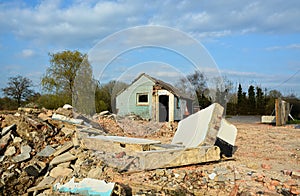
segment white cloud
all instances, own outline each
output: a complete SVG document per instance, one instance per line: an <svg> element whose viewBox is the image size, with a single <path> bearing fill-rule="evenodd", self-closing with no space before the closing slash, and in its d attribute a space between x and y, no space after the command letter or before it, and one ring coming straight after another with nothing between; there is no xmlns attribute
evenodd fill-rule
<svg viewBox="0 0 300 196"><path fill-rule="evenodd" d="M23 51L22 49L21 56L25 58L31 57L35 54L33 50L29 49L24 49Z"/></svg>
<svg viewBox="0 0 300 196"><path fill-rule="evenodd" d="M24 3L20 5L16 3L4 3L0 4L0 22L1 28L0 33L11 32L23 39L32 39L39 43L49 43L59 45L63 45L74 46L79 44L84 45L92 43L96 39L106 36L121 29L138 25L144 25L151 24L172 26L186 32L204 37L214 37L227 36L233 34L242 34L255 32L280 33L300 32L300 27L298 24L300 2L296 0L292 0L287 2L282 0L266 1L256 1L252 2L236 0L226 1L217 0L215 1L163 1L131 1L127 0L121 1L68 1L69 4L65 5L63 1L55 1L45 0L34 6L29 6Z"/></svg>
<svg viewBox="0 0 300 196"><path fill-rule="evenodd" d="M293 49L300 49L300 43L296 43L292 44L283 46L272 46L265 49L268 51L280 50Z"/></svg>

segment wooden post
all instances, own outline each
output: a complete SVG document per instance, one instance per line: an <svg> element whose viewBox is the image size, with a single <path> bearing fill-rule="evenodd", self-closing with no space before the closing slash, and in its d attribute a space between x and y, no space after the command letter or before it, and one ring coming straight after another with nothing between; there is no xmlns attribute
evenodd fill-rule
<svg viewBox="0 0 300 196"><path fill-rule="evenodd" d="M277 99L275 99L275 106L276 122L276 126L280 126L282 125L281 121L282 123L281 117L282 119L281 114L281 99L279 98Z"/></svg>

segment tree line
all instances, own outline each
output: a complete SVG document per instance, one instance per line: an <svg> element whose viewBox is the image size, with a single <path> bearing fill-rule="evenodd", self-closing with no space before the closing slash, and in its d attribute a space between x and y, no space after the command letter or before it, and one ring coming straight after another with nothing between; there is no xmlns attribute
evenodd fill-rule
<svg viewBox="0 0 300 196"><path fill-rule="evenodd" d="M7 83L7 87L1 89L5 96L0 99L0 110L14 110L21 106L35 107L53 109L60 107L66 103L71 104L74 99L74 95L80 91L86 92L85 100L76 100L87 104L90 102L95 105L95 112L100 112L104 110L115 111L115 97L118 92L128 86L128 84L116 81L111 81L105 84L101 84L92 77L92 72L87 55L83 54L78 51L67 51L69 50L55 53L49 53L50 61L50 65L41 79L42 93L34 92L32 81L25 77L19 75L14 77L10 77ZM277 90L268 91L258 86L250 85L245 92L241 84L238 85L238 89L233 89L233 83L224 77L222 83L216 77L216 91L213 97L208 88L205 75L197 70L195 72L179 79L176 86L195 100L194 104L202 108L206 107L213 102L218 102L226 106L226 114L233 115L271 115L274 111L274 107L275 99L281 97L289 102L293 105L292 114L295 117L300 118L300 101L296 96L292 95L285 97ZM76 84L75 76L80 77L80 84ZM93 94L88 91L91 87L94 89ZM93 111L85 111L90 114Z"/></svg>

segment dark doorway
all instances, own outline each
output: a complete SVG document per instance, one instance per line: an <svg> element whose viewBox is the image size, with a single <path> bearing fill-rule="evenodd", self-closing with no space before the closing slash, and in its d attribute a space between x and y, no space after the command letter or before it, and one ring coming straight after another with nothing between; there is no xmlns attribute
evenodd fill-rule
<svg viewBox="0 0 300 196"><path fill-rule="evenodd" d="M169 120L169 96L165 95L160 95L159 98L159 122L165 122Z"/></svg>

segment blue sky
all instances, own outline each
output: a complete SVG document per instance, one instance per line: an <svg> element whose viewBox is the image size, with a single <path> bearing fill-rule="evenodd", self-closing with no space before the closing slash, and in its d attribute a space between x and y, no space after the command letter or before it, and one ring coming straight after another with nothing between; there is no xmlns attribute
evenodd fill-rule
<svg viewBox="0 0 300 196"><path fill-rule="evenodd" d="M123 0L119 1L73 0L46 0L24 1L18 0L6 1L0 0L0 88L5 87L9 77L19 74L30 78L38 88L40 80L49 65L49 54L66 50L78 50L83 53L91 53L100 41L122 30L138 26L148 25L168 27L181 32L199 42L203 45L214 60L221 74L231 80L236 85L241 82L245 92L250 84L257 85L263 88L280 90L285 95L293 93L300 97L300 27L299 23L300 13L300 0L277 0L255 1L236 0L192 1L158 1ZM111 61L104 74L103 81L120 78L132 80L133 76L124 77L124 73L136 73L131 70L144 71L166 80L174 81L176 77L193 72L186 67L191 67L190 62L174 51L163 48L143 47L124 52ZM147 39L147 33L136 35L135 39ZM157 33L157 39L161 39L162 35ZM177 41L177 46L183 44ZM105 58L105 52L100 57Z"/></svg>

